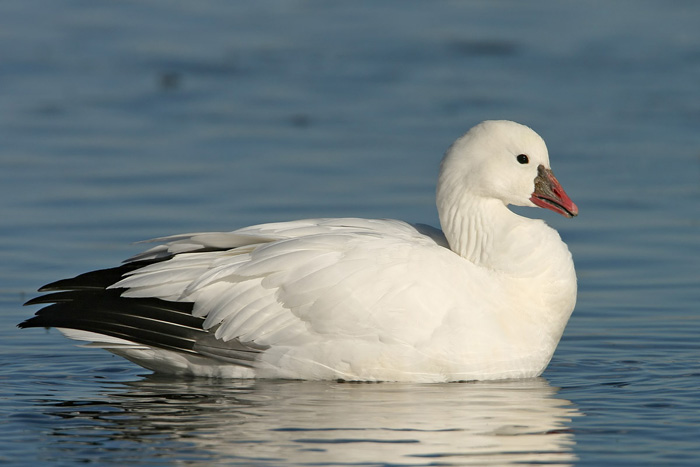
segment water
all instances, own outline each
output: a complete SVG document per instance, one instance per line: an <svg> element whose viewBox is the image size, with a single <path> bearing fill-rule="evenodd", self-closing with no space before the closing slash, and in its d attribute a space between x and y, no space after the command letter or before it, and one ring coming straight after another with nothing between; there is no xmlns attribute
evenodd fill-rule
<svg viewBox="0 0 700 467"><path fill-rule="evenodd" d="M12 465L130 464L351 465L694 465L700 455L700 313L700 86L700 4L682 1L558 2L278 2L62 2L0 2L0 460ZM98 349L77 348L54 331L18 330L13 326L35 311L20 306L44 282L107 266L143 249L135 241L179 232L232 229L254 223L317 216L389 217L437 224L433 193L438 160L449 143L471 125L486 118L508 118L531 125L547 139L555 173L582 212L571 221L541 210L518 211L542 217L559 230L573 252L579 276L579 302L549 369L536 380L444 385L346 384L317 382L185 380L159 377Z"/></svg>

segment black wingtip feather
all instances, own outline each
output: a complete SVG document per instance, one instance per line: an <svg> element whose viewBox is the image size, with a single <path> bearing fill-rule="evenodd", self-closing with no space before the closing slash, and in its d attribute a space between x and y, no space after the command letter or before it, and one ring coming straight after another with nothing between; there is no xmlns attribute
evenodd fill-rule
<svg viewBox="0 0 700 467"><path fill-rule="evenodd" d="M43 327L63 327L106 334L145 344L190 351L193 343L175 339L176 344L170 341L173 336L194 338L195 334L207 334L202 328L203 319L191 316L192 304L167 301L155 298L126 298L121 296L125 289L108 289L128 273L148 265L166 260L171 257L162 257L155 259L129 262L113 268L91 271L74 277L53 282L40 288L39 292L53 292L28 300L25 305L48 305L41 309L32 317L18 324L18 328ZM139 329L146 320L150 324L150 331Z"/></svg>
<svg viewBox="0 0 700 467"><path fill-rule="evenodd" d="M226 342L216 339L210 330L203 329L204 318L192 316L193 303L168 301L152 297L143 298L123 297L125 289L110 288L130 272L151 264L169 260L171 256L129 262L113 268L93 271L45 285L38 291L51 293L30 299L24 305L45 305L34 316L16 325L22 329L36 327L56 327L86 331L122 339L142 345L209 357L228 363L251 366L257 355L266 348L250 342L242 343L235 339Z"/></svg>
<svg viewBox="0 0 700 467"><path fill-rule="evenodd" d="M58 292L30 300L29 304L50 303L32 317L17 325L21 328L40 327L60 327L86 331L124 339L141 344L187 352L192 352L196 339L209 334L202 326L204 319L192 316L192 303L170 302L155 298L121 298L119 289L98 291L90 289Z"/></svg>

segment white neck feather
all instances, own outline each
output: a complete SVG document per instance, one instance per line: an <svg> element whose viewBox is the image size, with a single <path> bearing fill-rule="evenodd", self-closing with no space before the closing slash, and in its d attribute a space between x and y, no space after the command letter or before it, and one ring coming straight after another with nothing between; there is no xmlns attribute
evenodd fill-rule
<svg viewBox="0 0 700 467"><path fill-rule="evenodd" d="M452 250L464 258L480 266L492 267L496 243L502 243L501 237L507 230L510 218L515 215L499 201L494 199L487 200L474 198L469 196L463 196L457 199L450 200L439 207L440 220L445 235Z"/></svg>
<svg viewBox="0 0 700 467"><path fill-rule="evenodd" d="M501 200L479 196L466 190L453 189L452 185L455 181L445 177L438 184L437 204L441 225L446 238L453 251L476 265L520 276L517 270L520 255L512 254L519 245L528 245L528 238L536 232L518 232L524 229L529 230L543 227L549 230L541 221L535 221L517 215L508 209ZM528 268L531 273L531 263Z"/></svg>

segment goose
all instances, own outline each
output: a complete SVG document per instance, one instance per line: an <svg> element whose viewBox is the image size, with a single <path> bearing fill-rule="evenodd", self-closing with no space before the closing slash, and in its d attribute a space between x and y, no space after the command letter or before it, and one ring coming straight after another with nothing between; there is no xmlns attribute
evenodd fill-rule
<svg viewBox="0 0 700 467"><path fill-rule="evenodd" d="M224 378L275 378L312 380L442 382L539 377L550 361L576 303L577 283L572 256L557 232L542 220L523 217L510 210L507 205L541 207L571 218L579 212L551 171L546 143L530 127L510 121L483 121L454 142L441 160L435 201L442 229L390 219L322 218L256 225L228 232L193 233L154 239L159 244L113 268L90 272L43 286L39 292L51 292L28 301L27 305L45 304L34 316L19 324L19 328L56 327L66 336L107 350L157 373Z"/></svg>

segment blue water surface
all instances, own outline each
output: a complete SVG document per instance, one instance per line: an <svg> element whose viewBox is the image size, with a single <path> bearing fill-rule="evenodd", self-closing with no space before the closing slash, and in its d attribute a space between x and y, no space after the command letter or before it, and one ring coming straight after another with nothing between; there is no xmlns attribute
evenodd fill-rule
<svg viewBox="0 0 700 467"><path fill-rule="evenodd" d="M246 465L696 465L700 454L700 84L700 3L685 1L616 1L370 2L282 1L116 2L9 0L0 3L0 463L10 465L139 464ZM321 216L389 217L437 225L433 190L440 156L454 139L481 119L505 118L531 125L547 140L555 173L581 210L571 221L542 210L518 210L556 226L573 253L579 277L579 302L554 358L541 379L442 385L344 384L333 382L187 380L157 376L96 348L78 348L54 330L19 330L14 326L36 310L21 307L40 285L92 269L109 267L144 248L135 241L181 232L229 230L255 223Z"/></svg>

